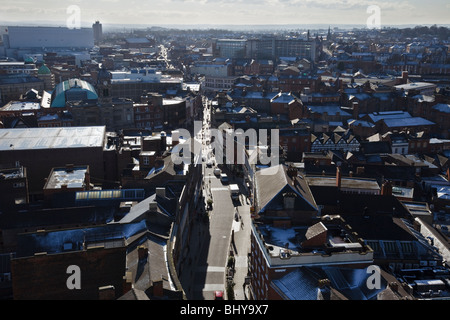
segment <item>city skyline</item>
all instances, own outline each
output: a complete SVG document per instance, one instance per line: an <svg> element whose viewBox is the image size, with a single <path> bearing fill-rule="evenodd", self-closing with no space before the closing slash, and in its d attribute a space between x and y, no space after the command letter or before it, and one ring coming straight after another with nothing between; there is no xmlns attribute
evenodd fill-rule
<svg viewBox="0 0 450 320"><path fill-rule="evenodd" d="M21 0L16 1L4 0L2 4L0 19L3 23L64 25L74 12L67 9L71 6L77 6L79 10L81 25L87 27L97 20L106 26L111 25L175 26L181 26L256 25L305 25L309 24L322 25L357 25L364 26L373 12L368 11L369 6L377 6L380 11L380 26L409 25L449 25L450 4L442 0L433 0L432 4L414 0L395 2L382 0L378 1L336 0L245 0L164 0L140 2L136 1L110 0L91 1L83 0L75 0L63 3L52 0L40 0L37 5L35 1Z"/></svg>

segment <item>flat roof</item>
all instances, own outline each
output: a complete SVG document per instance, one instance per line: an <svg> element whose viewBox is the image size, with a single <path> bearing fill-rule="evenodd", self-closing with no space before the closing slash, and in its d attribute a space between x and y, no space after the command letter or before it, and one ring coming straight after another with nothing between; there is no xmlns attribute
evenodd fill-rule
<svg viewBox="0 0 450 320"><path fill-rule="evenodd" d="M40 108L40 104L36 102L29 102L13 101L13 102L6 104L4 107L0 108L1 111L13 111L32 110L39 110Z"/></svg>
<svg viewBox="0 0 450 320"><path fill-rule="evenodd" d="M63 185L66 185L68 189L77 188L82 188L85 183L85 175L88 171L88 166L76 166L68 168L54 168L51 173L47 181L45 188L48 189L61 189Z"/></svg>
<svg viewBox="0 0 450 320"><path fill-rule="evenodd" d="M380 190L380 186L378 184L376 180L372 180L359 178L349 177L341 177L341 188L362 189L371 189ZM310 186L336 186L336 177L324 176L304 176Z"/></svg>
<svg viewBox="0 0 450 320"><path fill-rule="evenodd" d="M54 149L75 148L98 147L103 147L105 138L106 126L92 126L90 127L66 127L44 128L24 128L4 129L0 130L0 151L24 150L37 149Z"/></svg>

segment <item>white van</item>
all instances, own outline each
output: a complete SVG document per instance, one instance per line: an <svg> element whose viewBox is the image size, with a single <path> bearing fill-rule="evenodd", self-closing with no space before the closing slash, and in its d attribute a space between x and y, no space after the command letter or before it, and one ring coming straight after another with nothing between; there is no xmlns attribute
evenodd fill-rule
<svg viewBox="0 0 450 320"><path fill-rule="evenodd" d="M222 173L221 172L220 177L221 182L225 184L229 182L227 174Z"/></svg>
<svg viewBox="0 0 450 320"><path fill-rule="evenodd" d="M230 184L229 188L230 190L231 198L234 200L238 200L239 198L239 186L236 184Z"/></svg>

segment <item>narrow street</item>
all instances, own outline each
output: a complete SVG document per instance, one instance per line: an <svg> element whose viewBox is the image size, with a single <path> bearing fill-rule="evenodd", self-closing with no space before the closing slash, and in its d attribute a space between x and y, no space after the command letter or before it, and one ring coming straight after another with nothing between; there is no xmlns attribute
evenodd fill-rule
<svg viewBox="0 0 450 320"><path fill-rule="evenodd" d="M220 181L219 176L214 174L214 168L217 167L211 148L205 141L209 139L210 113L206 103L205 107L202 133L198 135L202 138L202 151L204 187L203 191L205 200L212 199L212 210L208 211L209 217L208 222L201 221L195 226L196 230L190 244L190 269L188 273L183 270L182 282L188 299L193 300L213 300L215 291L219 290L225 293L226 273L226 267L231 248L234 254L239 253L240 257L236 257L236 266L247 272L247 249L236 252L231 245L232 232L242 247L249 243L249 237L244 235L242 220L235 220L235 211L239 214L246 212L245 219L249 218L249 207L243 194L238 201L233 202L230 193L228 183L224 184ZM239 284L235 289L242 289L244 278L239 276ZM230 174L230 183L239 183ZM238 293L237 298L244 298L243 293ZM211 167L207 165L208 161L212 161ZM226 168L221 168L228 174ZM244 187L240 186L242 192Z"/></svg>

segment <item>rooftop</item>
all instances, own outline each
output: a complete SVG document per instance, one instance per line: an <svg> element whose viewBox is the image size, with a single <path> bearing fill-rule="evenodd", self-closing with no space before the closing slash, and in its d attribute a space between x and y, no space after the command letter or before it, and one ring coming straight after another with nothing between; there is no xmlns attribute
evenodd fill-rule
<svg viewBox="0 0 450 320"><path fill-rule="evenodd" d="M25 111L35 110L39 110L40 108L40 103L36 102L14 101L12 101L7 104L4 107L0 108L0 111L20 111L27 110Z"/></svg>
<svg viewBox="0 0 450 320"><path fill-rule="evenodd" d="M105 133L105 126L93 126L91 127L65 127L43 128L26 128L4 129L0 130L0 151L24 150L37 149L81 148L95 147L100 148L104 147Z"/></svg>
<svg viewBox="0 0 450 320"><path fill-rule="evenodd" d="M368 179L352 177L341 177L341 188L346 189L363 189L380 190L380 186L375 179ZM330 176L306 176L305 178L310 186L324 186L328 187L332 186L336 186L336 177Z"/></svg>
<svg viewBox="0 0 450 320"><path fill-rule="evenodd" d="M18 168L4 169L0 169L0 180L7 179L17 179L24 178L26 174L25 175L24 168L22 167Z"/></svg>
<svg viewBox="0 0 450 320"><path fill-rule="evenodd" d="M342 264L359 262L362 263L370 263L372 258L372 250L364 244L358 236L344 220L339 215L333 216L323 216L317 224L309 225L299 225L288 228L275 227L269 224L252 223L253 232L260 245L264 247L263 251L270 266L282 265L317 266L327 264L342 263Z"/></svg>
<svg viewBox="0 0 450 320"><path fill-rule="evenodd" d="M70 189L80 189L85 187L86 179L86 174L89 174L89 166L70 166L63 168L54 168L51 172L44 188L47 189L61 189L65 186Z"/></svg>
<svg viewBox="0 0 450 320"><path fill-rule="evenodd" d="M109 224L80 228L60 230L44 230L36 232L24 233L19 236L18 243L17 257L23 257L32 256L37 253L55 254L73 251L82 251L92 247L101 245L105 248L118 247L125 246L128 239L138 233L144 232L147 228L145 220L137 223L121 224Z"/></svg>

